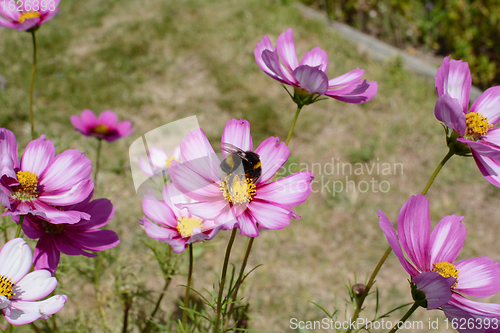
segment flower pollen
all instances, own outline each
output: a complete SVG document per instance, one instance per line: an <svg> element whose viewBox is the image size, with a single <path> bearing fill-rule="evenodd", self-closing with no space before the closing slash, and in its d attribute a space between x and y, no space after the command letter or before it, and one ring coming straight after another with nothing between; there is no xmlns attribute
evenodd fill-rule
<svg viewBox="0 0 500 333"><path fill-rule="evenodd" d="M40 13L37 11L32 11L30 12L26 12L22 13L20 17L19 18L18 22L21 23L22 23L27 19L37 18L40 17Z"/></svg>
<svg viewBox="0 0 500 333"><path fill-rule="evenodd" d="M42 225L45 229L47 233L56 234L60 234L64 232L65 230L65 225L67 224L53 224L46 221L42 221Z"/></svg>
<svg viewBox="0 0 500 333"><path fill-rule="evenodd" d="M242 205L247 204L251 202L256 193L256 187L252 180L244 175L230 175L224 179L220 186L221 191L226 200L230 203L237 205Z"/></svg>
<svg viewBox="0 0 500 333"><path fill-rule="evenodd" d="M177 229L183 238L187 238L192 236L193 234L193 228L199 227L201 231L203 228L202 220L197 218L190 218L183 216L179 218L178 219Z"/></svg>
<svg viewBox="0 0 500 333"><path fill-rule="evenodd" d="M37 188L38 184L38 176L30 171L20 171L16 173L19 184L16 188L16 192L14 194L15 197L21 200L30 200L38 196Z"/></svg>
<svg viewBox="0 0 500 333"><path fill-rule="evenodd" d="M476 141L482 137L483 135L487 134L488 130L494 126L488 122L488 118L476 112L471 112L466 115L466 122L467 128L464 137L469 140Z"/></svg>
<svg viewBox="0 0 500 333"><path fill-rule="evenodd" d="M103 124L100 124L96 126L92 129L92 132L99 134L105 135L109 133L110 132L109 127Z"/></svg>
<svg viewBox="0 0 500 333"><path fill-rule="evenodd" d="M446 278L448 277L452 277L456 279L456 281L452 287L453 288L455 287L458 281L459 271L456 266L448 262L444 261L442 262L434 263L433 266L433 270L431 270L438 273L441 275Z"/></svg>
<svg viewBox="0 0 500 333"><path fill-rule="evenodd" d="M179 162L179 160L177 158L173 157L169 158L168 158L165 163L165 167L168 168L170 167L173 161L175 161Z"/></svg>
<svg viewBox="0 0 500 333"><path fill-rule="evenodd" d="M0 278L0 294L8 298L6 299L10 299L16 293L13 293L13 289L15 285L15 284L10 278L5 275L1 275Z"/></svg>

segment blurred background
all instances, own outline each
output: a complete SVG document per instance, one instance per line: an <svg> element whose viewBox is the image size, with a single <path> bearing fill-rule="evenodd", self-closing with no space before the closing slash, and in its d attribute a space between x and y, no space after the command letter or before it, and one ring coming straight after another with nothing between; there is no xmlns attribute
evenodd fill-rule
<svg viewBox="0 0 500 333"><path fill-rule="evenodd" d="M59 284L56 291L70 296L65 309L56 316L59 332L121 332L125 304L130 305L129 332L139 332L154 306L164 282L162 273L151 247L161 256L167 246L148 239L137 220L143 216L141 199L136 195L130 173L128 150L131 143L154 128L194 114L217 152L220 148L220 137L226 121L233 118L249 120L255 147L271 135L286 138L296 107L280 84L263 73L254 61L253 48L267 34L273 43L284 30L293 28L298 57L318 45L328 53L330 79L358 67L366 69L365 79L379 82L378 96L366 104L352 105L329 99L303 108L290 143L291 157L280 176L308 168L317 176L309 199L294 210L302 217L283 230L262 232L254 244L247 269L263 264L248 277L239 293L248 309L248 328L261 332L299 332L290 329L290 319L321 320L326 315L310 302L318 303L331 313L337 308L339 321L351 316L354 308L343 300L349 297L344 285L365 282L388 245L378 225L377 210L381 210L395 223L400 208L410 196L421 192L440 160L447 154L443 128L434 117L435 92L434 80L406 71L398 58L376 63L358 53L356 47L320 22L303 16L293 1L241 0L62 0L59 14L37 31L38 53L34 106L37 135L44 134L55 143L57 153L69 148L82 150L94 161L97 141L80 135L71 125L69 117L88 108L97 113L110 109L134 124L135 132L130 136L109 144L104 141L99 181L93 198L108 197L116 207L115 216L106 227L116 231L122 242L114 249L100 253L100 291L105 305L103 313L98 310L94 288L94 258L62 256L57 273ZM345 22L403 48L469 61L475 83L485 88L499 82L496 65L498 5L485 1L344 1L305 1L307 5L326 11L331 18ZM428 193L433 226L446 214L464 215L468 236L459 259L486 255L500 261L500 250L496 231L500 223L499 190L484 179L471 158L452 157ZM15 132L21 151L30 140L29 93L32 54L31 35L24 32L0 29L0 73L7 83L0 86L0 125ZM206 296L217 283L229 234L222 231L213 241L195 245L194 287ZM407 275L392 253L378 276L379 302L378 315L411 300ZM184 295L187 270L187 253L180 256L180 266L155 319L164 326L178 315L177 299ZM419 309L413 318L425 322L439 318L439 332L448 332L441 312ZM248 239L238 235L230 262L240 267ZM373 318L377 298L372 294L361 317ZM350 164L354 171L331 172L328 163ZM398 320L403 312L396 312L390 320ZM500 302L498 295L487 300ZM29 326L15 331L32 331ZM355 174L356 165L364 171Z"/></svg>

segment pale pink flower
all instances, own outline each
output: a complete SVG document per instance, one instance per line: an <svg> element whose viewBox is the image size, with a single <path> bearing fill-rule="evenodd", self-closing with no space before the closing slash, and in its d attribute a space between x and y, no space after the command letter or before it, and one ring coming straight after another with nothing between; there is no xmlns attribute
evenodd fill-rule
<svg viewBox="0 0 500 333"><path fill-rule="evenodd" d="M15 29L19 31L24 31L39 27L44 23L49 21L55 17L60 10L57 8L61 0L24 0L18 3L17 1L11 0L6 0L1 2L0 3L0 27Z"/></svg>
<svg viewBox="0 0 500 333"><path fill-rule="evenodd" d="M39 318L47 320L49 316L61 310L68 299L66 295L56 295L48 299L41 301L37 301L47 296L54 290L57 284L56 278L52 276L50 272L46 270L37 270L30 272L32 264L32 253L30 248L22 238L15 238L4 245L0 252L0 278L1 282L0 293L0 308L6 320L13 325L21 325L30 323Z"/></svg>
<svg viewBox="0 0 500 333"><path fill-rule="evenodd" d="M56 156L54 144L43 135L38 139L31 141L26 147L19 163L16 138L12 132L0 127L0 188L8 198L7 202L2 201L8 209L3 215L9 215L16 216L30 214L36 215L43 219L55 224L64 223L72 224L79 222L82 218L87 220L91 217L87 213L71 210L64 211L54 208L54 206L69 206L83 201L92 192L94 185L91 179L91 161L76 149L69 149Z"/></svg>
<svg viewBox="0 0 500 333"><path fill-rule="evenodd" d="M164 150L160 148L154 147L149 148L148 161L146 161L141 157L139 157L139 166L142 172L147 175L151 177L156 175L169 168L173 161L180 161L180 148L178 145L174 150L170 157Z"/></svg>
<svg viewBox="0 0 500 333"><path fill-rule="evenodd" d="M81 112L81 118L74 114L69 118L74 127L85 136L92 136L110 142L129 135L135 131L131 127L131 122L127 120L118 123L118 116L111 110L104 111L97 117L91 110L87 109Z"/></svg>
<svg viewBox="0 0 500 333"><path fill-rule="evenodd" d="M458 318L462 316L483 319L500 320L500 304L483 303L467 299L463 295L475 297L487 297L495 294L500 291L500 263L488 257L480 257L456 261L457 257L463 246L466 236L466 228L462 223L463 217L458 217L454 215L446 216L439 222L431 233L431 224L428 199L420 194L410 198L404 205L399 213L397 225L397 235L389 219L379 210L379 223L391 247L406 271L410 274L413 283L429 297L427 307L429 309L441 308L449 319ZM477 332L466 328L459 332ZM440 274L427 274L433 272Z"/></svg>
<svg viewBox="0 0 500 333"><path fill-rule="evenodd" d="M481 94L469 109L469 101L471 85L471 74L467 62L451 60L449 55L444 60L436 75L435 83L438 97L435 107L435 115L437 119L445 123L445 125L456 133L456 140L468 146L481 172L489 182L500 188L500 128L496 127L500 121L500 86L491 87Z"/></svg>
<svg viewBox="0 0 500 333"><path fill-rule="evenodd" d="M199 129L191 132L181 141L181 158L185 163L174 163L169 169L172 181L176 188L198 202L180 205L182 207L187 207L191 214L206 219L215 221L216 225L222 225L227 229L239 228L242 235L253 237L259 236L259 228L279 230L290 224L291 218L301 218L290 208L300 204L305 201L311 190L311 185L314 175L309 171L299 172L273 182L269 182L278 170L283 166L290 154L288 147L276 137L271 137L265 140L254 152L259 155L262 171L258 179L248 179L243 175L230 177L222 173L220 167L221 162L210 145L203 131ZM248 121L232 119L227 122L222 137L222 146L232 145L244 151L253 151L253 144ZM223 156L228 157L228 153L224 151Z"/></svg>
<svg viewBox="0 0 500 333"><path fill-rule="evenodd" d="M292 28L290 28L278 37L277 46L273 47L268 36L264 36L257 45L254 52L255 59L260 68L268 75L279 82L294 87L295 93L293 99L298 104L306 105L315 101L318 96L325 95L344 102L353 103L363 103L372 99L378 91L377 81L368 82L362 79L365 70L358 68L335 78L329 80L327 75L328 67L328 56L325 51L317 47L306 53L300 63L298 62Z"/></svg>
<svg viewBox="0 0 500 333"><path fill-rule="evenodd" d="M144 226L146 234L151 238L168 243L176 254L184 251L189 244L201 241L207 241L215 237L221 227L217 227L213 221L203 220L191 215L186 208L179 208L176 206L191 202L185 195L181 193L174 187L172 183L168 183L164 188L162 192L162 200L156 199L150 192L143 197L143 210L146 215L139 222Z"/></svg>

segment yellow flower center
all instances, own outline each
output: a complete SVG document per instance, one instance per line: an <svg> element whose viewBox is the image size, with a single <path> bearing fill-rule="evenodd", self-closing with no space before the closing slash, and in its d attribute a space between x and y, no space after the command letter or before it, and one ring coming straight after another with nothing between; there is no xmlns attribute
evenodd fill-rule
<svg viewBox="0 0 500 333"><path fill-rule="evenodd" d="M198 227L199 227L201 231L203 228L202 220L197 218L188 218L183 216L183 217L178 218L178 220L177 229L183 238L187 238L192 236L193 234L193 228Z"/></svg>
<svg viewBox="0 0 500 333"><path fill-rule="evenodd" d="M16 173L19 183L13 196L21 200L30 200L38 196L37 188L38 184L38 176L30 171L20 171Z"/></svg>
<svg viewBox="0 0 500 333"><path fill-rule="evenodd" d="M226 200L230 203L237 205L242 205L247 204L251 202L256 193L256 187L252 180L244 175L234 175L234 174L225 178L222 182L220 186L221 191Z"/></svg>
<svg viewBox="0 0 500 333"><path fill-rule="evenodd" d="M20 22L18 23L23 23L26 19L30 19L40 17L40 13L37 11L32 11L30 12L26 12L22 13L18 21Z"/></svg>
<svg viewBox="0 0 500 333"><path fill-rule="evenodd" d="M59 234L64 232L65 230L65 225L67 224L54 224L44 221L42 221L42 226L45 228L46 232L53 234Z"/></svg>
<svg viewBox="0 0 500 333"><path fill-rule="evenodd" d="M0 275L0 294L8 298L6 299L10 299L16 293L13 293L13 289L15 285L10 278L4 275Z"/></svg>
<svg viewBox="0 0 500 333"><path fill-rule="evenodd" d="M177 158L173 157L169 158L166 161L165 165L167 169L171 166L172 162L172 161L176 161L179 162Z"/></svg>
<svg viewBox="0 0 500 333"><path fill-rule="evenodd" d="M469 140L476 141L482 137L483 135L487 134L488 130L494 126L488 122L488 118L481 115L476 112L471 112L466 115L466 122L467 128L464 137Z"/></svg>
<svg viewBox="0 0 500 333"><path fill-rule="evenodd" d="M99 134L105 135L109 133L110 132L109 127L103 124L100 124L98 125L92 129L92 132Z"/></svg>
<svg viewBox="0 0 500 333"><path fill-rule="evenodd" d="M434 263L433 266L433 270L431 270L438 273L441 275L446 278L449 277L453 277L457 280L456 281L452 287L453 288L455 287L458 281L459 271L456 266L448 262L444 261L442 262Z"/></svg>

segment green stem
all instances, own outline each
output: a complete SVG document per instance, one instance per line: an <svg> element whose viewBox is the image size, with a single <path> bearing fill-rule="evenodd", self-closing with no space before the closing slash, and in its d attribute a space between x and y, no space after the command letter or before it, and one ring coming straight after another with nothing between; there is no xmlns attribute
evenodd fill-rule
<svg viewBox="0 0 500 333"><path fill-rule="evenodd" d="M18 226L15 237L16 238L20 237L21 232L22 228L22 226L25 215L20 215L19 219Z"/></svg>
<svg viewBox="0 0 500 333"><path fill-rule="evenodd" d="M219 326L220 322L220 317L222 305L222 297L226 276L229 259L231 250L236 234L237 228L233 228L230 239L227 246L223 267L219 289L216 314L216 319L213 332L218 333Z"/></svg>
<svg viewBox="0 0 500 333"><path fill-rule="evenodd" d="M393 249L389 246L389 247L379 261L368 282L366 286L364 291L358 300L356 309L350 322L356 322L362 309L362 307L363 303L375 281L375 278L385 261ZM349 333L353 330L350 327L345 333Z"/></svg>
<svg viewBox="0 0 500 333"><path fill-rule="evenodd" d="M152 327L152 323L151 319L153 319L160 306L160 304L170 283L171 282L171 278L169 277L166 281L165 285L161 293L154 309L150 316L150 318L143 331L141 332L146 333L148 333Z"/></svg>
<svg viewBox="0 0 500 333"><path fill-rule="evenodd" d="M35 30L31 30L33 45L33 61L31 77L30 92L30 112L31 132L32 138L34 141L35 137L34 121L33 108L33 101L34 83L36 64L36 58L37 50L36 45Z"/></svg>
<svg viewBox="0 0 500 333"><path fill-rule="evenodd" d="M98 143L96 161L96 165L94 177L94 188L98 187L97 186L98 175L100 163L100 159L102 144L102 139L100 138L98 138Z"/></svg>
<svg viewBox="0 0 500 333"><path fill-rule="evenodd" d="M293 122L288 134L287 138L286 139L285 144L288 146L290 140L294 130L294 128L296 124L298 117L303 106L304 105L298 105Z"/></svg>
<svg viewBox="0 0 500 333"><path fill-rule="evenodd" d="M446 156L443 159L437 167L434 172L427 184L422 192L423 195L426 195L427 192L433 183L437 175L449 159L453 156L455 152L451 149L450 149Z"/></svg>
<svg viewBox="0 0 500 333"><path fill-rule="evenodd" d="M189 244L189 270L187 282L187 286L184 301L184 306L182 318L182 323L185 330L187 331L187 310L186 310L188 306L189 300L190 289L192 281L193 261L193 248L192 244Z"/></svg>
<svg viewBox="0 0 500 333"><path fill-rule="evenodd" d="M400 324L398 323L404 323L419 306L420 308L420 302L415 302L412 306L403 316L393 327L389 332L389 333L393 333L397 331L399 329L398 325Z"/></svg>
<svg viewBox="0 0 500 333"><path fill-rule="evenodd" d="M232 301L229 309L223 330L223 333L225 333L227 330L228 325L235 305L240 285L241 285L243 276L252 246L255 239L255 237L251 237L248 244L244 259L241 266L240 271L234 292L232 297Z"/></svg>

